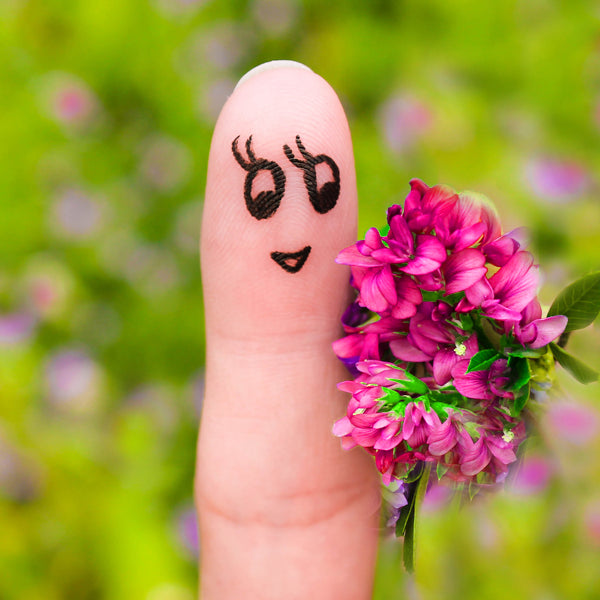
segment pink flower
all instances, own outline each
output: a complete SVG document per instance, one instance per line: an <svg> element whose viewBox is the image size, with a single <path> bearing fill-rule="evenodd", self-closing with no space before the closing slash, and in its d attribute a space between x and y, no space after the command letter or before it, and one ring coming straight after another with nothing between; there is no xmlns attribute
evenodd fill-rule
<svg viewBox="0 0 600 600"><path fill-rule="evenodd" d="M443 456L453 449L457 442L457 437L458 433L452 418L452 414L439 426L431 431L427 440L428 450L431 455L439 457Z"/></svg>
<svg viewBox="0 0 600 600"><path fill-rule="evenodd" d="M507 359L498 359L486 370L467 372L470 360L461 360L454 366L451 373L454 380L454 386L458 392L467 398L492 401L498 398L513 398L513 393L505 389L510 380L507 365Z"/></svg>
<svg viewBox="0 0 600 600"><path fill-rule="evenodd" d="M438 385L442 386L451 381L452 375L452 370L458 362L465 359L469 359L477 353L479 348L476 334L472 333L464 342L455 342L454 346L441 347L435 354L433 362L433 374L435 381Z"/></svg>
<svg viewBox="0 0 600 600"><path fill-rule="evenodd" d="M447 256L444 246L437 238L429 235L417 235L415 239L402 215L397 215L390 219L390 231L386 239L389 246L385 258L391 262L401 263L400 270L411 275L424 275L438 269Z"/></svg>
<svg viewBox="0 0 600 600"><path fill-rule="evenodd" d="M466 290L486 276L488 270L485 266L485 257L479 250L471 248L467 248L449 256L442 268L446 284L446 293L451 294Z"/></svg>
<svg viewBox="0 0 600 600"><path fill-rule="evenodd" d="M410 182L411 190L405 199L403 215L411 231L418 233L425 233L431 231L435 221L444 218L450 211L454 203L458 201L458 195L449 187L440 185L430 188L419 179L412 179ZM395 210L388 211L388 223L395 214Z"/></svg>
<svg viewBox="0 0 600 600"><path fill-rule="evenodd" d="M465 429L459 436L460 460L460 470L464 476L474 477L484 470L488 471L495 481L499 481L499 476L507 474L507 465L516 461L515 446L514 442L505 441L501 435L494 435L483 432L475 443Z"/></svg>
<svg viewBox="0 0 600 600"><path fill-rule="evenodd" d="M466 312L480 306L484 315L500 321L520 321L522 310L535 299L539 278L538 267L533 264L533 257L528 251L517 251L489 280L484 277L465 290L466 298L458 305L457 310Z"/></svg>
<svg viewBox="0 0 600 600"><path fill-rule="evenodd" d="M438 237L446 247L456 252L470 247L480 241L484 242L498 238L501 232L500 226L496 211L482 196L468 192L458 194L458 199L452 206L450 211L442 219L438 216L435 220L435 230Z"/></svg>
<svg viewBox="0 0 600 600"><path fill-rule="evenodd" d="M486 258L487 262L499 267L504 266L508 261L518 250L526 245L527 241L527 232L526 228L518 228L483 245L482 250Z"/></svg>
<svg viewBox="0 0 600 600"><path fill-rule="evenodd" d="M560 315L545 318L541 318L541 308L538 300L535 297L525 308L522 313L522 318L519 323L515 323L513 333L518 342L527 347L532 349L541 348L558 338L563 332L566 327L568 321L567 317Z"/></svg>

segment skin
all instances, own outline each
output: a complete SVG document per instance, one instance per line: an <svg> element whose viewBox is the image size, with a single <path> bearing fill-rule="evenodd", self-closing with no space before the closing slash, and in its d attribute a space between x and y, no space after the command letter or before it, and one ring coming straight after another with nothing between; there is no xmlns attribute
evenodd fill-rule
<svg viewBox="0 0 600 600"><path fill-rule="evenodd" d="M201 242L201 262L204 287L207 343L206 391L199 439L195 491L201 538L200 593L202 600L257 599L363 600L371 597L379 526L379 480L371 457L357 449L345 452L330 431L334 422L345 414L346 395L336 390L336 384L350 377L331 351L331 343L341 335L340 317L349 300L348 269L333 262L338 252L356 241L357 201L351 138L342 106L332 88L312 71L283 64L243 79L227 102L216 125L210 153ZM278 210L269 219L255 220L245 207L243 189L246 173L232 156L231 143L238 135L241 149L250 134L256 156L277 162L286 175L285 192ZM319 215L310 204L302 172L284 156L284 143L294 148L297 133L309 151L330 156L340 169L341 191L335 208ZM273 251L294 252L308 245L313 248L305 264L297 273L286 272L269 257ZM255 181L257 191L272 184L267 176Z"/></svg>

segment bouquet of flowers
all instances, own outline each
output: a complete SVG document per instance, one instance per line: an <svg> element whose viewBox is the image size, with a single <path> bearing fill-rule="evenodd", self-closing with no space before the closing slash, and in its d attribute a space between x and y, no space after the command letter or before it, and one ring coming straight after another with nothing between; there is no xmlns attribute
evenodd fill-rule
<svg viewBox="0 0 600 600"><path fill-rule="evenodd" d="M539 270L531 253L524 249L524 230L519 229L503 234L494 206L482 195L469 192L458 193L446 186L429 187L415 178L403 206L394 205L388 208L386 229L370 228L364 239L341 251L336 262L351 266L351 284L359 293L341 318L346 336L334 343L334 350L355 379L338 384L341 390L351 393L346 416L335 423L333 430L346 448L361 446L375 457L391 512L389 523L404 540L404 564L409 571L414 568L415 515L431 478L437 477L474 495L482 487L495 487L504 481L529 431L535 405L545 398L554 381L556 362L585 384L597 380L599 374L563 350L572 331L588 326L600 311L600 271L586 276L562 290L544 318L538 298Z"/></svg>

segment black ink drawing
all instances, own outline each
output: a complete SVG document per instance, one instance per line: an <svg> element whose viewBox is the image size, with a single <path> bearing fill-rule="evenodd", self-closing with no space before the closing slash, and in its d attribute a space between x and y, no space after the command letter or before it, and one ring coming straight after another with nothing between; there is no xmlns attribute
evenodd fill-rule
<svg viewBox="0 0 600 600"><path fill-rule="evenodd" d="M296 273L302 268L311 250L311 246L307 246L297 252L285 253L276 251L271 253L271 258L285 270L290 273Z"/></svg>
<svg viewBox="0 0 600 600"><path fill-rule="evenodd" d="M296 135L296 144L304 160L299 159L294 156L294 153L288 145L284 145L283 149L288 159L297 167L304 171L304 181L309 195L309 199L314 209L320 214L324 214L331 210L336 204L340 191L340 182L339 169L337 165L329 156L322 154L315 156L307 151L301 140L300 135ZM316 167L319 163L324 163L328 165L331 170L333 177L333 181L326 181L319 190L317 178Z"/></svg>
<svg viewBox="0 0 600 600"><path fill-rule="evenodd" d="M247 139L245 145L247 161L242 155L238 148L239 135L232 142L232 152L237 162L247 173L244 184L244 197L246 206L251 216L258 220L266 219L274 215L280 205L285 189L286 178L284 172L276 162L261 158L257 158L252 148L252 134ZM300 135L296 135L296 144L304 160L298 159L288 145L282 146L286 156L293 165L303 170L303 177L311 204L318 214L325 214L336 205L340 191L340 179L338 166L328 155L320 154L315 156L307 151L301 140ZM297 273L304 265L311 251L311 246L307 246L295 252L272 251L269 257L288 273ZM274 189L260 191L254 198L252 194L252 184L260 171L269 171L273 181ZM328 164L334 181L327 181L318 187L316 166L322 163Z"/></svg>
<svg viewBox="0 0 600 600"><path fill-rule="evenodd" d="M245 144L248 161L244 159L237 147L239 136L233 140L232 147L233 155L240 166L248 172L244 185L244 195L246 206L250 214L258 220L266 219L272 216L279 207L284 192L286 177L280 166L275 162L256 157L252 149L252 136L248 137ZM259 171L269 171L272 177L275 189L262 191L253 199L252 194L252 184Z"/></svg>

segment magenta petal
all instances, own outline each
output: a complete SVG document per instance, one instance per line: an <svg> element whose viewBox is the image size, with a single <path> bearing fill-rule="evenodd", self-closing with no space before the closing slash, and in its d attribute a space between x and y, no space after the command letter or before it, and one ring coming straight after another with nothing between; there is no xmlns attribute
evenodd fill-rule
<svg viewBox="0 0 600 600"><path fill-rule="evenodd" d="M491 459L490 453L487 448L483 443L483 438L480 438L473 446L473 447L464 454L461 463L461 472L467 476L474 476L485 469Z"/></svg>
<svg viewBox="0 0 600 600"><path fill-rule="evenodd" d="M518 321L521 317L521 313L517 311L508 308L499 303L499 301L494 299L495 300L487 300L482 304L483 314L499 321Z"/></svg>
<svg viewBox="0 0 600 600"><path fill-rule="evenodd" d="M493 291L487 278L483 277L465 290L465 295L468 301L474 306L479 306L486 300L493 297Z"/></svg>
<svg viewBox="0 0 600 600"><path fill-rule="evenodd" d="M372 447L379 437L380 433L379 430L368 429L364 428L354 428L351 434L353 440L358 444L364 447Z"/></svg>
<svg viewBox="0 0 600 600"><path fill-rule="evenodd" d="M457 292L466 290L486 275L485 258L483 254L477 249L468 248L450 256L446 261L442 267L446 281L446 290L449 295Z"/></svg>
<svg viewBox="0 0 600 600"><path fill-rule="evenodd" d="M390 343L390 349L394 355L401 360L408 362L426 362L431 360L431 356L418 349L411 344L405 336L391 342Z"/></svg>
<svg viewBox="0 0 600 600"><path fill-rule="evenodd" d="M405 262L404 257L399 257L394 251L389 248L383 248L375 250L371 253L371 256L378 261L391 264L396 263L400 263Z"/></svg>
<svg viewBox="0 0 600 600"><path fill-rule="evenodd" d="M333 434L338 437L342 437L350 434L354 427L350 421L347 416L346 416L334 423L332 430Z"/></svg>
<svg viewBox="0 0 600 600"><path fill-rule="evenodd" d="M476 371L469 373L466 372L470 361L467 359L462 359L452 369L451 373L454 380L454 386L461 394L468 398L486 400L491 398L488 388L489 371Z"/></svg>
<svg viewBox="0 0 600 600"><path fill-rule="evenodd" d="M339 264L366 267L376 267L380 265L380 261L375 259L370 256L366 256L359 252L356 245L356 244L341 251L335 260Z"/></svg>
<svg viewBox="0 0 600 600"><path fill-rule="evenodd" d="M451 450L457 443L455 430L450 418L448 418L445 422L431 432L427 440L429 452L435 456L442 456Z"/></svg>
<svg viewBox="0 0 600 600"><path fill-rule="evenodd" d="M488 229L484 223L479 222L472 225L461 230L457 241L454 246L456 252L471 246L481 238Z"/></svg>
<svg viewBox="0 0 600 600"><path fill-rule="evenodd" d="M492 437L486 437L486 443L487 447L494 457L504 464L507 465L517 460L512 445L504 440Z"/></svg>
<svg viewBox="0 0 600 600"><path fill-rule="evenodd" d="M433 363L433 374L436 384L443 386L451 380L451 373L453 366L461 359L452 349L441 349L435 355Z"/></svg>
<svg viewBox="0 0 600 600"><path fill-rule="evenodd" d="M361 284L360 293L360 297L365 306L375 312L383 312L387 310L390 304L395 304L397 300L397 296L392 273L389 266L385 266L377 272L370 272L366 274Z"/></svg>
<svg viewBox="0 0 600 600"><path fill-rule="evenodd" d="M375 227L371 227L365 235L365 244L371 249L375 250L379 249L383 247L379 231Z"/></svg>
<svg viewBox="0 0 600 600"><path fill-rule="evenodd" d="M390 239L395 241L407 254L412 254L414 242L413 239L413 235L404 219L401 215L395 215L390 222L390 232L388 236Z"/></svg>
<svg viewBox="0 0 600 600"><path fill-rule="evenodd" d="M535 333L534 337L526 344L533 349L540 348L553 341L561 335L566 327L568 321L567 317L560 315L550 317L534 321L522 329L522 335L526 338L531 333L530 329L534 329Z"/></svg>
<svg viewBox="0 0 600 600"><path fill-rule="evenodd" d="M494 291L494 295L505 307L519 312L532 301L535 297L539 279L538 268L533 265L533 257L529 252L519 251L502 267L490 278L490 283Z"/></svg>
<svg viewBox="0 0 600 600"><path fill-rule="evenodd" d="M418 244L415 253L415 258L409 261L407 265L401 268L402 271L412 275L425 275L438 269L447 256L446 250L442 243L437 238L427 235L417 235Z"/></svg>

